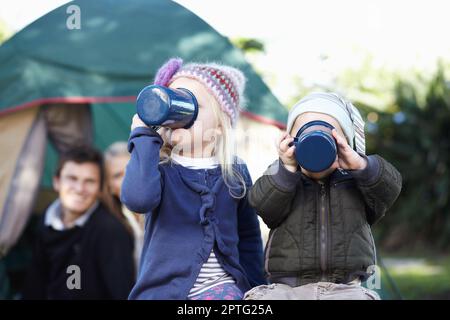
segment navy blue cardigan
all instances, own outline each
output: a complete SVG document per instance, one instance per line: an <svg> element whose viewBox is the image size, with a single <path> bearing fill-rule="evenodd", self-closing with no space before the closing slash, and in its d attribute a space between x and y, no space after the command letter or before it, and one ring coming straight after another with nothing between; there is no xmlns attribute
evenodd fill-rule
<svg viewBox="0 0 450 320"><path fill-rule="evenodd" d="M128 299L186 299L195 282L203 263L206 262L212 249L223 267L236 281L237 286L244 292L255 286L265 283L263 272L263 251L259 224L256 213L250 206L246 196L241 199L235 199L230 196L229 191L223 180L220 167L206 170L197 170L189 169L170 161L159 163L159 153L162 143L161 137L152 129L141 127L132 130L129 140L128 147L131 154L122 187L121 200L133 212L146 213L144 243L137 281ZM251 178L244 163L236 166L245 179L248 188L252 185Z"/></svg>

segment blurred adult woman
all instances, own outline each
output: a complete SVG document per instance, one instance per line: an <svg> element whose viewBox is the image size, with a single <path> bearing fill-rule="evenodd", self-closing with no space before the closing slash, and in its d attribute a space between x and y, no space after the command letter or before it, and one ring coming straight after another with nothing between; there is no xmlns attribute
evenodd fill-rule
<svg viewBox="0 0 450 320"><path fill-rule="evenodd" d="M136 214L127 209L120 201L120 194L122 182L125 174L126 166L130 158L130 155L127 149L127 143L120 141L112 144L106 150L104 155L106 174L105 195L110 208L128 227L128 228L133 234L135 242L134 251L134 256L137 269L138 267L143 243L144 229L144 216Z"/></svg>

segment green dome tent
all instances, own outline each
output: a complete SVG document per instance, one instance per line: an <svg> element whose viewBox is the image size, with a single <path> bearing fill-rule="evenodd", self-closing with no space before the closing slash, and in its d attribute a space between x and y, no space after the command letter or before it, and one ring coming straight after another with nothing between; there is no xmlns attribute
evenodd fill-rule
<svg viewBox="0 0 450 320"><path fill-rule="evenodd" d="M243 116L262 123L271 124L283 129L288 113L244 58L242 53L233 47L231 43L193 13L174 2L163 0L129 0L120 3L112 0L79 0L63 5L37 20L19 32L0 47L0 137L2 153L0 160L0 258L14 244L21 233L32 210L40 186L50 187L57 154L79 141L90 142L103 151L113 141L127 139L136 96L140 89L151 82L158 67L170 57L178 56L187 61L216 61L232 65L242 69L248 79L246 92L248 103ZM70 22L79 13L79 29L70 29Z"/></svg>

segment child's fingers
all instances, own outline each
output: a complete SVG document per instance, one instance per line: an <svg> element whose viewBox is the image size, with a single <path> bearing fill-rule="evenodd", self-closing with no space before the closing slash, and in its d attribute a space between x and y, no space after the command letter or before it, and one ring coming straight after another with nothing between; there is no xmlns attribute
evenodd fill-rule
<svg viewBox="0 0 450 320"><path fill-rule="evenodd" d="M333 129L332 134L334 138L335 138L338 145L338 146L344 150L345 150L349 147L347 142L346 139L339 134L336 129Z"/></svg>
<svg viewBox="0 0 450 320"><path fill-rule="evenodd" d="M285 131L281 133L277 141L277 147L280 146L281 142L289 135L288 132Z"/></svg>
<svg viewBox="0 0 450 320"><path fill-rule="evenodd" d="M142 124L146 125L145 124L141 119L138 114L134 114L132 121L133 122L137 124Z"/></svg>
<svg viewBox="0 0 450 320"><path fill-rule="evenodd" d="M291 157L293 157L295 150L295 145L290 147L289 147L287 151L285 153L286 156L290 158Z"/></svg>
<svg viewBox="0 0 450 320"><path fill-rule="evenodd" d="M280 143L279 148L282 153L284 153L289 149L289 145L293 140L294 142L294 138L290 137L287 137Z"/></svg>
<svg viewBox="0 0 450 320"><path fill-rule="evenodd" d="M139 125L137 125L140 120L139 116L136 114L135 113L132 119L131 127L131 131L132 130L138 126Z"/></svg>

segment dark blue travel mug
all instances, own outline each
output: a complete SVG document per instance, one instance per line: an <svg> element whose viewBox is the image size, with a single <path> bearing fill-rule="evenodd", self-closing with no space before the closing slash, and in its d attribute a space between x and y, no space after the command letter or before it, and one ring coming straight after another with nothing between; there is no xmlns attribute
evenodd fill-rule
<svg viewBox="0 0 450 320"><path fill-rule="evenodd" d="M192 126L196 119L198 114L198 104L196 98L189 90L182 88L173 89L157 85L150 85L141 90L137 98L136 105L137 113L142 121L149 126L161 126L173 129L182 128L186 129Z"/></svg>
<svg viewBox="0 0 450 320"><path fill-rule="evenodd" d="M320 172L329 168L336 159L337 151L336 141L332 135L333 126L324 121L317 120L306 123L299 129L294 139L295 149L295 154L298 164L305 169L311 172Z"/></svg>

